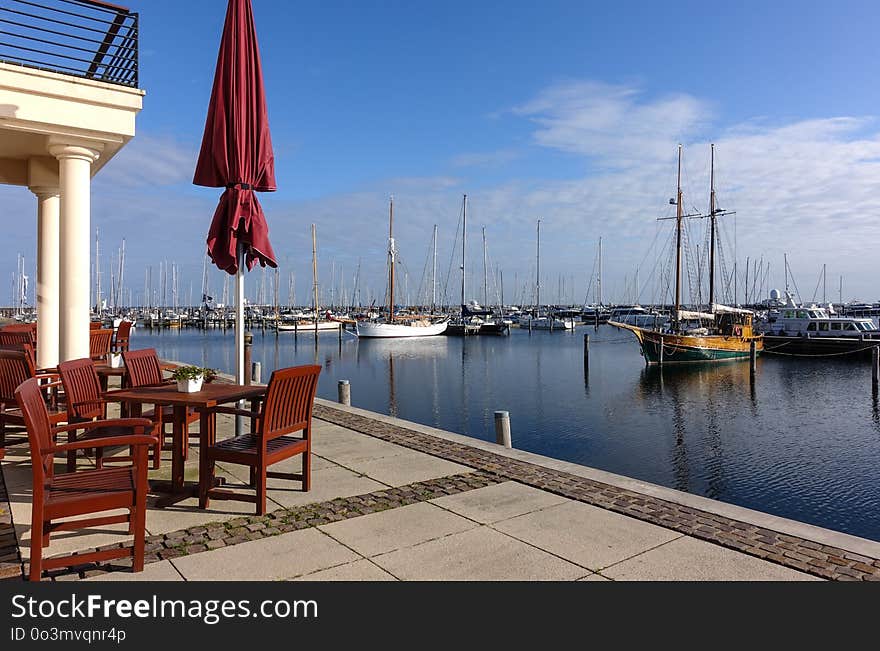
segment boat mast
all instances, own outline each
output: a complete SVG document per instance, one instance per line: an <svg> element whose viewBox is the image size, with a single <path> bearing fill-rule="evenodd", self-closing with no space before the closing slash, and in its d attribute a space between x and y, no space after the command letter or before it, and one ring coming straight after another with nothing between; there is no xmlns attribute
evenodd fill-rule
<svg viewBox="0 0 880 651"><path fill-rule="evenodd" d="M312 223L313 263L313 294L315 318L316 328L317 328L319 304L318 303L318 287L317 272L316 249L316 225Z"/></svg>
<svg viewBox="0 0 880 651"><path fill-rule="evenodd" d="M537 222L537 244L536 267L536 311L540 311L540 226L541 222L540 218Z"/></svg>
<svg viewBox="0 0 880 651"><path fill-rule="evenodd" d="M484 310L488 304L487 281L487 257L486 242L485 225L482 229L483 255L484 277L484 287L483 306Z"/></svg>
<svg viewBox="0 0 880 651"><path fill-rule="evenodd" d="M391 195L389 205L389 248L388 252L389 258L389 323L393 321L394 315L394 250L393 227L393 195Z"/></svg>
<svg viewBox="0 0 880 651"><path fill-rule="evenodd" d="M826 304L826 266L823 262L823 301L822 299L823 304Z"/></svg>
<svg viewBox="0 0 880 651"><path fill-rule="evenodd" d="M710 268L709 272L709 308L711 311L715 298L714 288L715 274L715 249L716 227L716 201L715 188L714 165L714 144L711 144L710 183L710 253L709 264Z"/></svg>
<svg viewBox="0 0 880 651"><path fill-rule="evenodd" d="M436 309L436 272L437 250L437 235L438 227L435 223L434 228L433 239L432 274L432 295L431 310L433 314Z"/></svg>
<svg viewBox="0 0 880 651"><path fill-rule="evenodd" d="M601 306L602 304L602 293L601 289L602 277L602 238L601 235L599 239L598 264L598 276L597 280L598 300L598 305Z"/></svg>
<svg viewBox="0 0 880 651"><path fill-rule="evenodd" d="M675 310L674 321L678 323L681 306L681 278L682 266L681 253L682 231L682 202L681 179L681 166L682 146L679 144L678 151L677 194L675 202L676 204L676 274L675 297Z"/></svg>
<svg viewBox="0 0 880 651"><path fill-rule="evenodd" d="M466 193L463 197L463 217L462 240L462 278L461 301L462 311L463 312L465 306L466 286L466 225L467 203L467 196Z"/></svg>

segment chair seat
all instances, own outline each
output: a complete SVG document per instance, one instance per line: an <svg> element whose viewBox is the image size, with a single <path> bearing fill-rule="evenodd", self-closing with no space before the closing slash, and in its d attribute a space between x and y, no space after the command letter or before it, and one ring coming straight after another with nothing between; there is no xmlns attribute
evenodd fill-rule
<svg viewBox="0 0 880 651"><path fill-rule="evenodd" d="M109 437L113 437L126 436L130 435L131 431L129 427L120 426L116 427L100 427L92 429L83 434L79 434L76 436L76 440L91 440Z"/></svg>
<svg viewBox="0 0 880 651"><path fill-rule="evenodd" d="M232 461L251 457L255 462L260 446L260 437L251 433L219 441L208 450L209 455L215 459ZM287 436L283 436L267 441L267 459L280 459L300 453L307 449L307 441L303 438Z"/></svg>
<svg viewBox="0 0 880 651"><path fill-rule="evenodd" d="M2 412L3 417L5 418L8 424L15 425L20 425L24 426L24 418L20 409L11 409ZM49 421L52 426L67 421L67 413L66 409L50 408L48 412Z"/></svg>
<svg viewBox="0 0 880 651"><path fill-rule="evenodd" d="M135 476L132 466L75 472L57 475L50 480L46 490L45 511L49 518L62 511L65 515L76 513L78 502L82 507L82 513L130 507L134 505Z"/></svg>

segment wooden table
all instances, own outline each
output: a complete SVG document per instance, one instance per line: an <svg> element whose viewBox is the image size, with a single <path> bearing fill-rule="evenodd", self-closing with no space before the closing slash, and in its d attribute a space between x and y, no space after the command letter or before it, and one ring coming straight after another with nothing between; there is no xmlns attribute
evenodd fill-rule
<svg viewBox="0 0 880 651"><path fill-rule="evenodd" d="M101 385L102 391L106 392L108 388L109 377L117 377L124 378L126 374L126 370L124 366L116 367L112 367L107 361L96 361L94 364L95 371L99 378Z"/></svg>
<svg viewBox="0 0 880 651"><path fill-rule="evenodd" d="M203 385L201 391L192 393L178 392L175 385L128 388L104 392L105 399L130 405L130 416L137 417L140 413L142 405L169 405L173 407L172 476L167 500L163 500L161 506L198 494L198 484L186 486L184 480L184 453L188 440L186 420L187 409L193 408L200 413L199 459L200 463L199 473L200 481L205 473L206 448L214 444L216 437L216 415L211 409L221 404L250 400L252 411L258 411L259 405L266 391L266 386L248 386L215 382Z"/></svg>

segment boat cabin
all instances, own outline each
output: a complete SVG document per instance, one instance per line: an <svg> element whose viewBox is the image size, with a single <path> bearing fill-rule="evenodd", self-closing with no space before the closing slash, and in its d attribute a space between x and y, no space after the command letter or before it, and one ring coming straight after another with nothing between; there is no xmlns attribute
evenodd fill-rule
<svg viewBox="0 0 880 651"><path fill-rule="evenodd" d="M794 307L788 306L780 309L778 314L768 322L766 330L768 334L798 336L856 337L869 332L875 333L879 331L872 319L831 315L823 308L815 307Z"/></svg>

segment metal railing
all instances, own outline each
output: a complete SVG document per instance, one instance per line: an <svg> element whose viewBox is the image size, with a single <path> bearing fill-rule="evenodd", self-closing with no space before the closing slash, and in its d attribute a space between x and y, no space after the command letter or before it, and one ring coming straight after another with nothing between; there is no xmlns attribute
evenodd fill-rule
<svg viewBox="0 0 880 651"><path fill-rule="evenodd" d="M138 88L138 14L122 7L98 0L0 0L0 61L131 87Z"/></svg>

